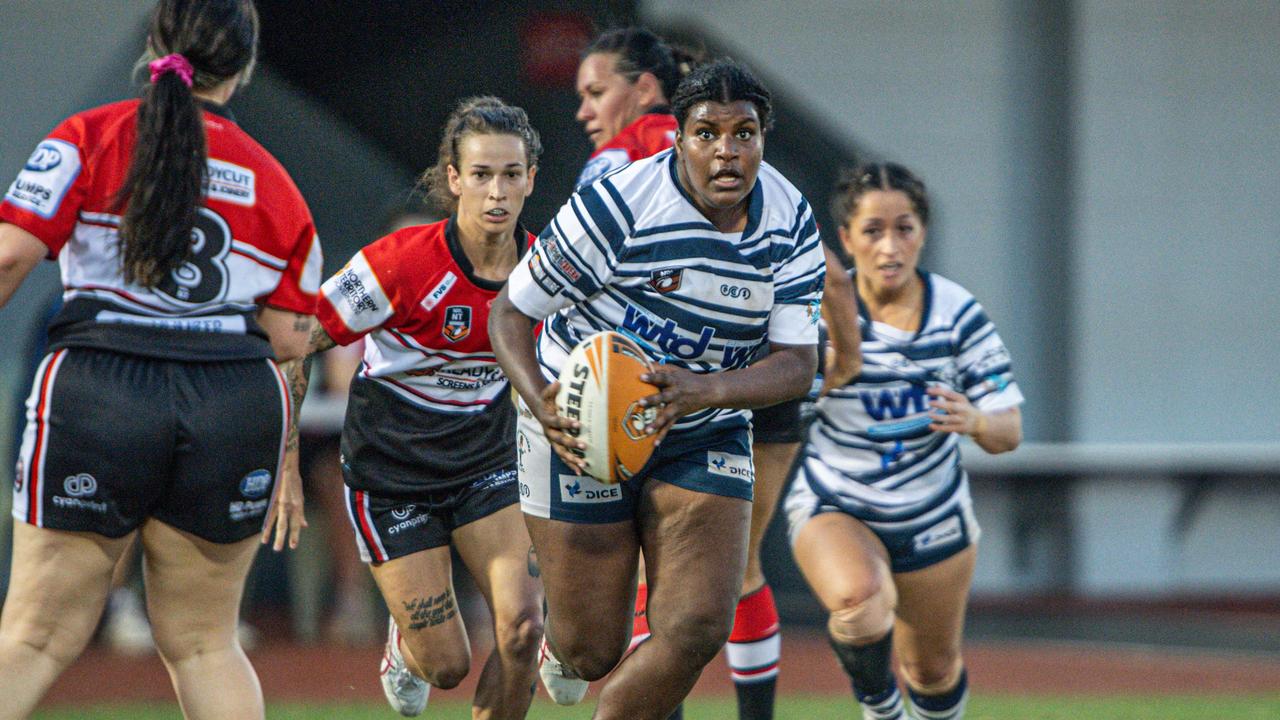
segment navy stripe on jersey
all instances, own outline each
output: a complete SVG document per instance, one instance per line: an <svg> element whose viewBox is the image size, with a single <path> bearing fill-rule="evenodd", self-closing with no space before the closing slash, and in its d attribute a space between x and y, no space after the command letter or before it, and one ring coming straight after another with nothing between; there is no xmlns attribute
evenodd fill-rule
<svg viewBox="0 0 1280 720"><path fill-rule="evenodd" d="M746 229L741 233L721 233L692 205L675 179L673 154L668 151L634 163L579 191L566 203L539 238L529 258L512 274L508 291L515 305L533 318L548 318L537 346L538 360L548 380L555 377L567 354L579 340L601 330L615 330L632 335L655 361L668 362L700 373L745 367L773 337L796 344L816 341L816 334L790 316L780 323L776 304L817 305L824 277L824 264L811 209L794 187L767 165L763 164L750 197ZM714 409L680 418L677 428L746 414L739 410ZM565 290L555 294L537 276L550 277Z"/></svg>
<svg viewBox="0 0 1280 720"><path fill-rule="evenodd" d="M950 497L961 475L958 435L930 431L928 386L942 386L965 394L980 410L991 411L1017 406L1024 400L1012 376L1008 353L987 314L966 290L938 274L920 273L926 285L926 310L919 331L912 333L873 323L861 307L863 367L857 379L819 400L805 449L806 474L816 494L861 518L885 520L924 511Z"/></svg>

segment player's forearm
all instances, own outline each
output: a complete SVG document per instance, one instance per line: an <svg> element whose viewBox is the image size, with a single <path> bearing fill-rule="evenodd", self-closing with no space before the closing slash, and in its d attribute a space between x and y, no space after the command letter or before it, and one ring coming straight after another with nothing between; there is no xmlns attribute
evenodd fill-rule
<svg viewBox="0 0 1280 720"><path fill-rule="evenodd" d="M768 356L746 368L708 375L715 385L709 407L738 408L758 408L771 406L805 395L810 389L817 367L817 351L815 345L791 346L773 345Z"/></svg>
<svg viewBox="0 0 1280 720"><path fill-rule="evenodd" d="M286 454L296 453L299 445L299 420L301 409L307 390L313 357L310 353L301 357L279 363L279 367L286 380L290 395L290 414L288 436L286 442Z"/></svg>
<svg viewBox="0 0 1280 720"><path fill-rule="evenodd" d="M971 435L976 444L988 453L995 454L1011 451L1019 445L1022 439L1022 427L1020 410L1016 408L989 413L980 413L975 428Z"/></svg>
<svg viewBox="0 0 1280 720"><path fill-rule="evenodd" d="M824 248L826 259L825 287L821 311L826 324L829 341L843 367L855 377L860 370L862 362L860 345L861 339L858 327L857 304L853 281L836 256L829 248Z"/></svg>
<svg viewBox="0 0 1280 720"><path fill-rule="evenodd" d="M509 299L504 289L495 300L490 310L488 331L497 361L515 390L530 408L540 407L540 396L547 383L538 366L532 333L535 321L522 313Z"/></svg>
<svg viewBox="0 0 1280 720"><path fill-rule="evenodd" d="M47 253L47 248L38 238L15 225L0 222L0 307L3 307L32 270Z"/></svg>

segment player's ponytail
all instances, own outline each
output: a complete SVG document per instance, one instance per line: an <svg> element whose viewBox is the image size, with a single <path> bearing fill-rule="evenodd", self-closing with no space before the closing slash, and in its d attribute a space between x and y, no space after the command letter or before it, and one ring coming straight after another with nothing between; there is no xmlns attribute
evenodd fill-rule
<svg viewBox="0 0 1280 720"><path fill-rule="evenodd" d="M512 106L493 96L477 96L462 100L450 115L446 121L438 151L436 164L422 175L417 186L424 188L428 200L441 211L451 214L457 210L457 199L450 190L448 180L448 167L452 166L461 173L460 150L463 139L470 134L504 134L516 136L522 140L526 154L526 168L532 168L537 165L542 149L539 133L532 126L525 111L520 107Z"/></svg>
<svg viewBox="0 0 1280 720"><path fill-rule="evenodd" d="M897 163L888 162L884 163L869 163L841 171L830 201L832 217L836 225L843 227L856 212L858 201L868 192L876 190L885 191L899 191L905 194L912 204L915 212L923 225L928 226L929 218L929 202L925 183L907 168Z"/></svg>
<svg viewBox="0 0 1280 720"><path fill-rule="evenodd" d="M239 74L242 82L246 81L254 62L258 30L257 12L250 0L161 0L152 14L146 52L139 64L148 67L150 79L137 110L135 146L128 174L115 199L125 208L120 228L122 268L126 281L152 288L186 261L191 253L192 232L205 189L208 156L202 111L192 91L209 90Z"/></svg>
<svg viewBox="0 0 1280 720"><path fill-rule="evenodd" d="M701 61L701 53L687 48L673 46L651 31L642 27L625 27L607 31L598 36L581 54L582 58L599 53L610 54L615 57L614 71L632 83L643 73L648 72L655 76L659 82L665 100L669 103L682 78L690 73Z"/></svg>

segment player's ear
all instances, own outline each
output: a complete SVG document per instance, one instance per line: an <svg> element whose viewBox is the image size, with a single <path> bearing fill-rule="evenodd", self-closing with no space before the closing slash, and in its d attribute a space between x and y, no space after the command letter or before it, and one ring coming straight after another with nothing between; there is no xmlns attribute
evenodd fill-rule
<svg viewBox="0 0 1280 720"><path fill-rule="evenodd" d="M664 104L665 99L663 96L660 82L652 72L642 72L637 78L633 86L637 94L638 105L643 108L649 108Z"/></svg>
<svg viewBox="0 0 1280 720"><path fill-rule="evenodd" d="M447 181L451 193L456 196L461 196L461 188L460 173L451 163L446 168Z"/></svg>
<svg viewBox="0 0 1280 720"><path fill-rule="evenodd" d="M527 174L527 181L524 195L527 199L532 193L535 185L535 179L538 169L537 164L529 167Z"/></svg>

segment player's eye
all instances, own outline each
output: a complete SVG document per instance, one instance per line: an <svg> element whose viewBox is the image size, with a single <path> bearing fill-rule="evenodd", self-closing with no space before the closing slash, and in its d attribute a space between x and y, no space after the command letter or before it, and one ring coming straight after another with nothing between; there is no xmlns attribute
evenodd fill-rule
<svg viewBox="0 0 1280 720"><path fill-rule="evenodd" d="M747 129L740 129L737 133L738 139L744 141L750 140L754 135L754 131Z"/></svg>
<svg viewBox="0 0 1280 720"><path fill-rule="evenodd" d="M697 138L705 141L709 141L714 139L714 133L708 129L701 129L695 132Z"/></svg>

